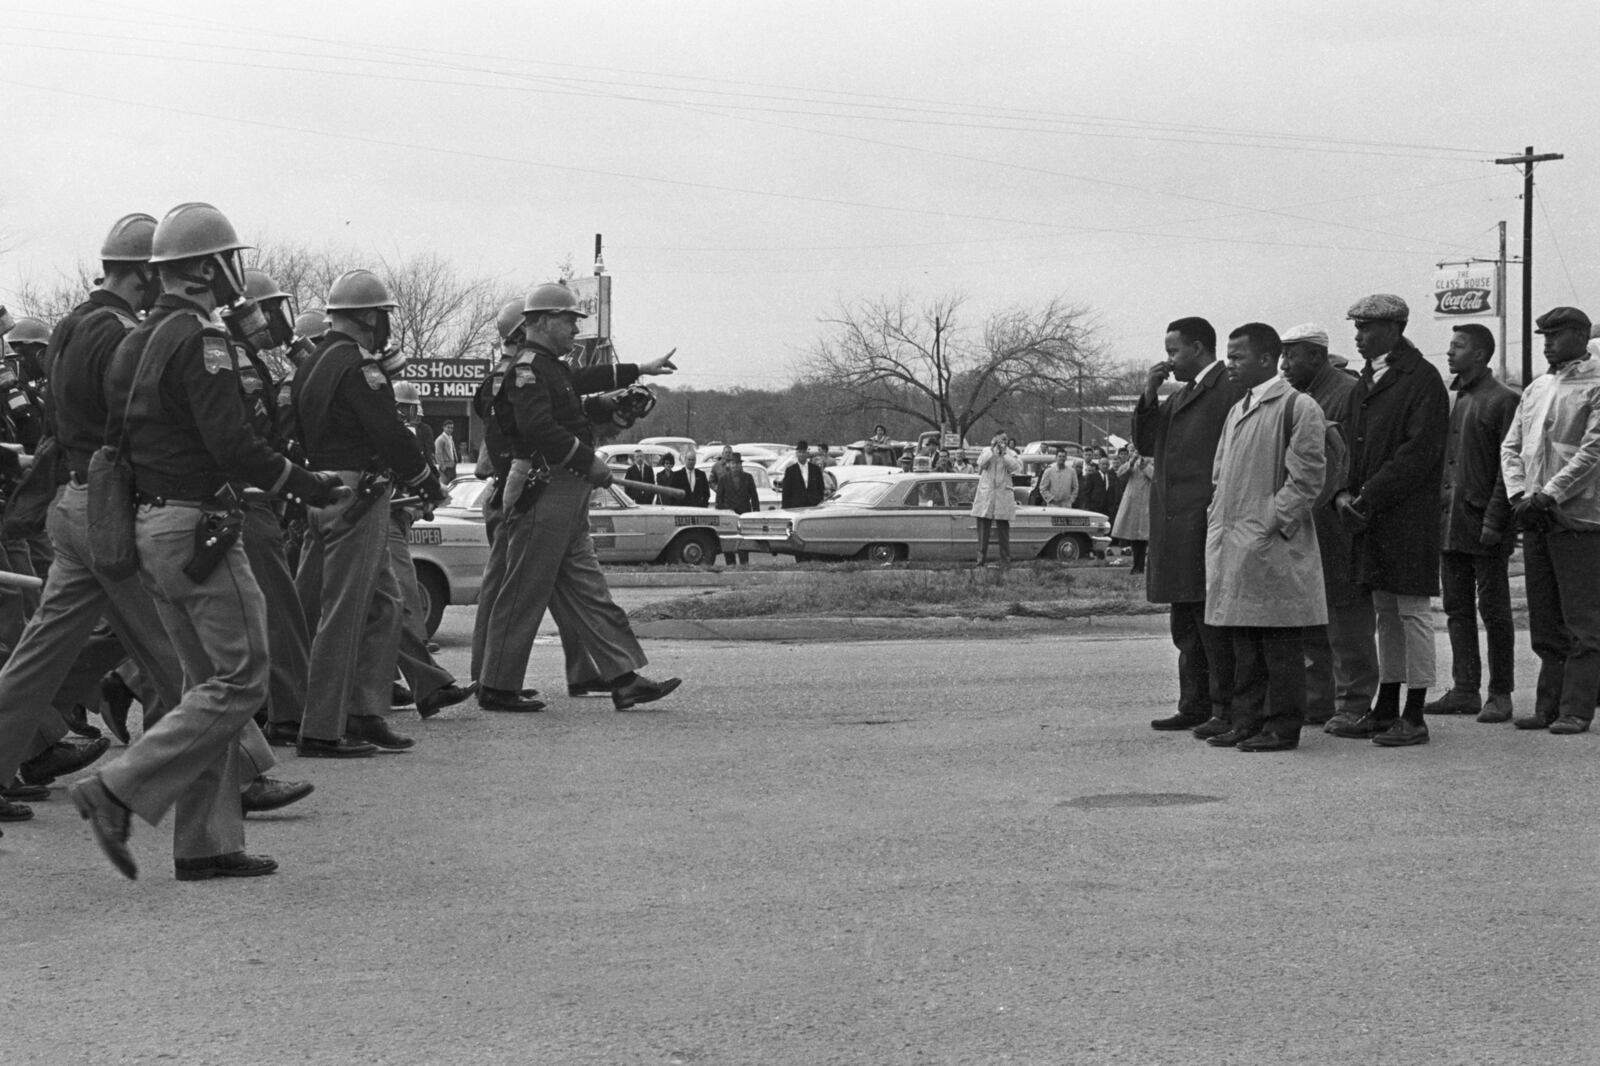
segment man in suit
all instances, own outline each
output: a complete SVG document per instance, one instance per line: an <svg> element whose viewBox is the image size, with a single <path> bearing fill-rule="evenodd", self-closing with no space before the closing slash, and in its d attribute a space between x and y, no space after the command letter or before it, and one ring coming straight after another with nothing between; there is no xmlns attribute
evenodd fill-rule
<svg viewBox="0 0 1600 1066"><path fill-rule="evenodd" d="M668 501L686 506L709 507L710 487L707 478L690 464L686 462L683 467L673 470L662 483L679 489L687 495L681 500Z"/></svg>
<svg viewBox="0 0 1600 1066"><path fill-rule="evenodd" d="M623 475L626 480L655 484L656 478L653 469L649 464L642 450L636 450L632 457L632 462ZM652 503L655 499L654 495L645 491L630 488L625 490L626 495L636 503Z"/></svg>
<svg viewBox="0 0 1600 1066"><path fill-rule="evenodd" d="M1235 665L1231 642L1225 633L1205 622L1207 512L1213 496L1213 462L1229 409L1244 395L1244 387L1228 378L1215 355L1216 331L1204 318L1186 317L1170 323L1165 338L1166 359L1152 367L1133 414L1134 445L1140 454L1154 457L1149 548L1146 575L1148 601L1169 604L1171 636L1178 651L1180 698L1177 714L1150 722L1158 730L1194 729L1201 740L1231 729L1229 706ZM1170 375L1185 385L1163 401L1157 392Z"/></svg>
<svg viewBox="0 0 1600 1066"><path fill-rule="evenodd" d="M785 471L782 483L782 504L784 509L813 506L821 502L824 494L824 484L820 468L809 461L810 452L808 442L802 439L796 446L796 462Z"/></svg>
<svg viewBox="0 0 1600 1066"><path fill-rule="evenodd" d="M718 509L731 511L739 514L760 511L760 504L754 479L744 469L741 454L734 452L725 464L724 471L718 481L716 505ZM723 553L725 564L734 565L736 556L739 565L748 565L750 551L742 549Z"/></svg>
<svg viewBox="0 0 1600 1066"><path fill-rule="evenodd" d="M1072 505L1079 509L1105 514L1114 519L1114 513L1108 511L1109 488L1105 474L1101 468L1095 450L1088 452L1084 474L1079 484L1075 500Z"/></svg>

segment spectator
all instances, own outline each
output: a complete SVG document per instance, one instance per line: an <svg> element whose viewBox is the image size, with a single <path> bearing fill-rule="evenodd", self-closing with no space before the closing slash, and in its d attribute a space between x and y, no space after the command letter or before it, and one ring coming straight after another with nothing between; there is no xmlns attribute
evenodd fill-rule
<svg viewBox="0 0 1600 1066"><path fill-rule="evenodd" d="M1100 449L1097 464L1106 483L1106 506L1104 512L1109 518L1114 519L1120 508L1125 482L1118 474L1118 465L1121 456L1115 461L1108 457L1104 449Z"/></svg>
<svg viewBox="0 0 1600 1066"><path fill-rule="evenodd" d="M1087 460L1083 476L1080 481L1074 505L1078 508L1110 516L1108 509L1109 489L1105 474L1096 459L1091 456Z"/></svg>
<svg viewBox="0 0 1600 1066"><path fill-rule="evenodd" d="M977 565L986 566L992 524L997 532L1001 565L1007 565L1011 562L1009 533L1009 523L1015 513L1016 503L1012 479L1022 468L1021 460L1009 447L1007 435L1003 432L996 434L977 461L979 476L970 514L977 519L979 547Z"/></svg>
<svg viewBox="0 0 1600 1066"><path fill-rule="evenodd" d="M1038 488L1042 505L1055 507L1072 507L1077 499L1079 479L1075 466L1067 461L1067 452L1065 448L1056 448L1055 463L1044 468L1041 472Z"/></svg>
<svg viewBox="0 0 1600 1066"><path fill-rule="evenodd" d="M829 447L826 443L819 442L814 452L814 461L820 470L835 465L835 461L831 455Z"/></svg>
<svg viewBox="0 0 1600 1066"><path fill-rule="evenodd" d="M448 419L443 422L440 433L434 443L434 461L439 470L442 482L448 483L454 478L456 466L459 460L459 452L455 438L453 421Z"/></svg>
<svg viewBox="0 0 1600 1066"><path fill-rule="evenodd" d="M650 484L655 484L655 476L642 450L636 450L632 456L632 462L626 469L623 476L626 480ZM636 503L649 503L654 501L653 494L641 489L625 488L626 495Z"/></svg>
<svg viewBox="0 0 1600 1066"><path fill-rule="evenodd" d="M686 462L684 466L671 472L666 483L686 493L683 499L670 501L684 506L699 507L708 507L710 498L710 484L708 478L693 466Z"/></svg>
<svg viewBox="0 0 1600 1066"><path fill-rule="evenodd" d="M782 495L782 504L785 509L812 506L821 502L824 492L824 484L820 468L810 462L809 445L804 439L797 443L795 451L795 462L785 471L781 487Z"/></svg>
<svg viewBox="0 0 1600 1066"><path fill-rule="evenodd" d="M1600 458L1600 365L1585 349L1592 322L1578 308L1557 307L1537 319L1550 371L1529 383L1500 451L1506 492L1522 529L1530 636L1540 663L1533 714L1515 719L1518 729L1544 729L1556 734L1577 734L1590 730L1600 683L1600 536L1600 492L1595 485Z"/></svg>
<svg viewBox="0 0 1600 1066"><path fill-rule="evenodd" d="M1126 484L1112 528L1112 535L1130 545L1132 550L1132 565L1129 574L1144 575L1149 536L1150 518L1150 488L1154 460L1141 456L1133 449L1124 449L1124 458L1117 472Z"/></svg>
<svg viewBox="0 0 1600 1066"><path fill-rule="evenodd" d="M754 479L744 470L740 453L730 452L724 471L716 486L716 508L741 514L760 510L760 504ZM750 552L746 549L724 552L725 565L734 565L736 556L738 565L748 565Z"/></svg>

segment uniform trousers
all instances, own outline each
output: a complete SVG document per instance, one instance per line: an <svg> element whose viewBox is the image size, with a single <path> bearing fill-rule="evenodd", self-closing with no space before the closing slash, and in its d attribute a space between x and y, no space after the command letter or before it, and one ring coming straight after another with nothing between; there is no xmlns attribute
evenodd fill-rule
<svg viewBox="0 0 1600 1066"><path fill-rule="evenodd" d="M1487 554L1447 551L1441 553L1441 590L1451 647L1453 689L1476 694L1481 686L1482 662L1478 641L1477 615L1481 614L1487 639L1490 695L1509 695L1514 689L1515 634L1512 616L1508 571L1508 552L1495 550Z"/></svg>
<svg viewBox="0 0 1600 1066"><path fill-rule="evenodd" d="M347 514L355 498L324 508L309 509L307 541L303 546L297 581L305 607L318 617L311 648L307 696L300 737L334 741L343 735L347 716L380 716L389 712L396 669L400 631L400 591L389 562L387 547L391 491L386 488L353 524ZM352 487L360 481L360 472L340 471L341 478Z"/></svg>
<svg viewBox="0 0 1600 1066"><path fill-rule="evenodd" d="M483 658L479 678L484 687L506 691L521 690L534 639L547 608L561 632L564 646L570 641L589 656L600 678L610 682L645 665L647 660L630 627L625 613L613 603L590 536L588 517L591 488L588 482L564 470L557 470L529 511L504 520L498 535L506 543L504 579L491 604L480 604L480 613L488 609ZM569 671L575 666L569 654Z"/></svg>
<svg viewBox="0 0 1600 1066"><path fill-rule="evenodd" d="M454 683L454 676L439 665L427 649L426 623L421 594L408 545L408 537L413 521L411 513L403 507L392 508L386 542L388 565L399 589L401 616L397 654L398 670L418 701L431 696L440 689Z"/></svg>
<svg viewBox="0 0 1600 1066"><path fill-rule="evenodd" d="M310 639L304 612L286 556L281 525L275 509L268 501L249 500L245 503L242 539L247 560L265 599L270 666L267 705L269 722L299 724L306 698Z"/></svg>
<svg viewBox="0 0 1600 1066"><path fill-rule="evenodd" d="M475 616L470 663L470 678L479 681L492 605L503 582L506 565L506 544L501 534L504 528L502 507L494 502L496 493L490 492L480 507L485 520L486 533L490 550L483 574Z"/></svg>
<svg viewBox="0 0 1600 1066"><path fill-rule="evenodd" d="M1537 683L1535 713L1549 720L1567 715L1592 722L1600 679L1600 532L1560 530L1545 532L1525 531L1523 547L1531 645L1541 664Z"/></svg>
<svg viewBox="0 0 1600 1066"><path fill-rule="evenodd" d="M152 826L175 806L174 858L201 858L241 851L244 845L243 813L239 798L247 770L240 755L241 733L266 698L269 670L264 597L250 570L242 544L235 542L209 576L197 584L182 572L194 548L194 529L203 512L187 506L139 507L135 525L142 580L181 663L186 685L181 699L99 775L111 793Z"/></svg>
<svg viewBox="0 0 1600 1066"><path fill-rule="evenodd" d="M1328 621L1327 626L1305 627L1303 640L1307 670L1306 716L1308 721L1323 722L1336 713L1359 717L1370 711L1378 683L1378 662L1375 635L1376 621L1371 592L1358 590L1346 603L1327 603Z"/></svg>
<svg viewBox="0 0 1600 1066"><path fill-rule="evenodd" d="M137 576L120 581L107 580L88 568L87 488L69 484L58 494L47 515L47 527L57 549L39 605L0 674L0 781L9 781L20 763L65 735L66 725L51 699L60 700L62 691L79 689L85 672L97 682L111 654L120 659L124 648L152 683L155 699L174 705L183 690L183 672L152 599ZM125 639L111 646L90 637L104 616Z"/></svg>
<svg viewBox="0 0 1600 1066"><path fill-rule="evenodd" d="M1407 595L1373 589L1372 596L1376 617L1376 632L1380 683L1403 683L1407 689L1426 689L1434 684L1436 677L1436 659L1429 596Z"/></svg>
<svg viewBox="0 0 1600 1066"><path fill-rule="evenodd" d="M1231 641L1235 662L1230 722L1236 730L1270 732L1284 738L1297 738L1304 724L1306 690L1304 680L1303 644L1304 636L1302 627L1225 627Z"/></svg>
<svg viewBox="0 0 1600 1066"><path fill-rule="evenodd" d="M1223 628L1209 625L1204 621L1205 600L1170 604L1171 638L1179 653L1179 714L1198 719L1213 717L1229 720L1235 668L1232 640Z"/></svg>

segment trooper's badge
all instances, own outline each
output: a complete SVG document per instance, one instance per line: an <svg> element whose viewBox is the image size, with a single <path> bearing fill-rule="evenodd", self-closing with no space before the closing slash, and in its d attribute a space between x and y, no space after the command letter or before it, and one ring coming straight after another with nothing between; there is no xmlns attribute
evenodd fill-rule
<svg viewBox="0 0 1600 1066"><path fill-rule="evenodd" d="M208 335L203 338L203 351L204 367L207 372L213 374L234 369L233 357L226 339Z"/></svg>
<svg viewBox="0 0 1600 1066"><path fill-rule="evenodd" d="M384 387L387 383L387 377L380 366L373 364L364 364L362 368L363 375L370 388L378 390Z"/></svg>
<svg viewBox="0 0 1600 1066"><path fill-rule="evenodd" d="M518 365L515 369L514 384L517 387L529 386L537 383L537 374L531 366Z"/></svg>

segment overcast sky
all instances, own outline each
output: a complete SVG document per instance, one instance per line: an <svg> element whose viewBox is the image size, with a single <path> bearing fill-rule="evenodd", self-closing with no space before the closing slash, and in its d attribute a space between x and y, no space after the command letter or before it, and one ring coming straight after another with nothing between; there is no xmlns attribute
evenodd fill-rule
<svg viewBox="0 0 1600 1066"><path fill-rule="evenodd" d="M595 232L603 233L615 292L614 333L625 360L679 348L679 386L781 385L841 299L967 292L969 324L999 306L1063 297L1091 309L1114 356L1143 364L1158 358L1166 321L1198 313L1225 330L1256 318L1281 328L1315 319L1353 356L1345 308L1364 292L1400 292L1413 306L1413 336L1427 353L1442 353L1449 332L1429 314L1436 262L1496 254L1496 223L1508 220L1513 256L1522 241L1520 171L1491 161L1532 145L1567 157L1537 169L1534 311L1571 302L1600 317L1597 67L1600 25L1593 2L1228 2L854 3L493 3L123 2L12 0L1 6L0 299L13 299L20 278L47 279L92 255L115 217L205 199L225 211L247 239L337 245L375 256L438 251L465 272L500 278L508 296L553 274L566 256L586 265ZM1520 284L1513 265L1510 335L1516 367Z"/></svg>

